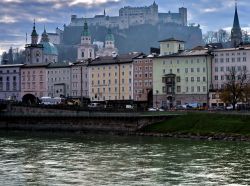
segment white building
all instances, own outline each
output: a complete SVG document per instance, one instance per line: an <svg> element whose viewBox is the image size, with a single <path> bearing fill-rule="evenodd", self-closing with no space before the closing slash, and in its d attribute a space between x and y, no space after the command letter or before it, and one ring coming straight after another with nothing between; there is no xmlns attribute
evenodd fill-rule
<svg viewBox="0 0 250 186"><path fill-rule="evenodd" d="M207 49L200 47L190 50L184 50L184 42L173 38L171 38L160 42L160 50L161 56L153 58L153 89L154 107L165 107L170 108L174 106L179 105L195 103L201 104L203 106L208 106L208 98L209 88L211 84L211 67L212 57L209 53Z"/></svg>
<svg viewBox="0 0 250 186"><path fill-rule="evenodd" d="M236 70L237 74L238 73L244 72L245 70L249 77L250 73L250 47L239 47L241 48L236 48L218 49L213 51L214 57L212 63L212 84L213 84L212 88L215 89L223 89L225 84L228 79L230 74L229 74L232 69Z"/></svg>
<svg viewBox="0 0 250 186"><path fill-rule="evenodd" d="M53 97L69 97L71 94L71 66L73 65L66 63L52 63L47 66L47 70L48 84L47 82L48 88L48 96Z"/></svg>
<svg viewBox="0 0 250 186"><path fill-rule="evenodd" d="M21 66L24 66L21 64L17 64L15 65L0 65L0 99L9 99L16 100L20 101L22 99L21 94L21 87L20 70Z"/></svg>

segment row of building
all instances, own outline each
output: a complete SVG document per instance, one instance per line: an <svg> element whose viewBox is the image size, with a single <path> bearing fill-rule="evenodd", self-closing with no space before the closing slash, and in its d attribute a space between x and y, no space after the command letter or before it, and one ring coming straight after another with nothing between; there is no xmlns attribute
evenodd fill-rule
<svg viewBox="0 0 250 186"><path fill-rule="evenodd" d="M110 28L105 41L105 47L102 51L96 52L91 41L91 35L89 32L87 22L85 22L78 51L77 63L59 63L55 46L49 42L46 31L42 35L40 43L38 43L38 36L34 25L31 37L31 44L26 45L26 63L14 65L0 65L0 99L6 99L10 98L16 100L41 98L45 96L56 97L64 97L87 98L94 102L130 100L141 102L147 102L152 104L156 107L171 107L188 103L199 103L204 106L217 106L222 103L218 97L216 90L221 90L228 78L228 74L232 68L238 73L250 71L250 47L241 45L242 40L242 36L238 18L237 8L236 7L231 39L233 48L220 49L212 46L203 47L199 46L191 50L186 50L184 41L173 38L160 41L160 53L153 53L149 55L136 52L118 55L118 51L115 47L115 41Z"/></svg>

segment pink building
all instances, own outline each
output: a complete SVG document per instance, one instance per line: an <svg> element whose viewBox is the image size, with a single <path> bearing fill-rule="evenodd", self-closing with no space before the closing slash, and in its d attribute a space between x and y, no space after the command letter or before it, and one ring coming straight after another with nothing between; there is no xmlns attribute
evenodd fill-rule
<svg viewBox="0 0 250 186"><path fill-rule="evenodd" d="M152 85L153 77L153 63L152 59L143 54L134 59L133 66L133 86L134 92L133 97L134 95L134 101L149 101L150 93L152 96L153 83Z"/></svg>
<svg viewBox="0 0 250 186"><path fill-rule="evenodd" d="M31 65L26 65L22 66L21 71L21 95L24 100L30 100L31 102L35 101L36 98L40 98L46 96L48 96L47 85L47 69L48 64L29 64Z"/></svg>

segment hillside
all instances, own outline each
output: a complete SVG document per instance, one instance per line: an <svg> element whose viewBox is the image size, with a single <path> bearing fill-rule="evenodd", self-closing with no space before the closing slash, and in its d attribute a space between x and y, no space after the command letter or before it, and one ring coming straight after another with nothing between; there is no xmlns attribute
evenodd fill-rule
<svg viewBox="0 0 250 186"><path fill-rule="evenodd" d="M151 25L145 25L135 26L125 30L113 29L112 31L115 37L116 42L116 46L120 53L125 53L133 51L137 51L147 53L149 53L150 47L159 47L158 41L164 39L171 37L174 37L178 39L184 40L186 43L186 48L192 48L199 45L203 45L201 28L195 27L182 26L172 23L167 24L159 24L155 26ZM63 40L63 44L59 48L59 53L64 53L64 55L58 57L61 59L73 59L76 54L76 49L73 49L73 45L76 45L80 43L80 37L83 27L74 27L66 26L64 30ZM107 28L99 26L91 26L89 27L92 37L92 41L104 41L105 36L107 32ZM70 54L65 56L65 47L69 49L71 45L71 51L75 50L74 55Z"/></svg>

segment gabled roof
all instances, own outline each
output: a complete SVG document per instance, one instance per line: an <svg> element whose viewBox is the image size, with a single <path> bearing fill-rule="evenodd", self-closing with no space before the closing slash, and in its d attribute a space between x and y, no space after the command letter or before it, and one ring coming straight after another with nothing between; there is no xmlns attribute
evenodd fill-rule
<svg viewBox="0 0 250 186"><path fill-rule="evenodd" d="M186 41L176 39L172 37L173 38L169 38L164 40L158 41L161 42L180 42L184 43Z"/></svg>
<svg viewBox="0 0 250 186"><path fill-rule="evenodd" d="M125 63L130 63L134 61L132 60L141 55L141 53L135 52L132 53L124 54L119 55L115 57L109 56L99 57L93 60L89 63L89 66L104 65L120 64Z"/></svg>
<svg viewBox="0 0 250 186"><path fill-rule="evenodd" d="M44 68L48 66L50 63L38 63L36 64L26 64L21 67L22 68L35 68L44 67Z"/></svg>

